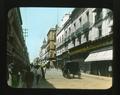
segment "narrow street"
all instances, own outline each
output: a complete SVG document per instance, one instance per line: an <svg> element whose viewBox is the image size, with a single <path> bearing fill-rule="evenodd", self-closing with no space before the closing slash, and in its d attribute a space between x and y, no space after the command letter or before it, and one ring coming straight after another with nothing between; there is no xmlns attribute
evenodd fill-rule
<svg viewBox="0 0 120 95"><path fill-rule="evenodd" d="M90 75L82 73L81 79L78 79L77 76L73 79L68 79L63 77L62 74L61 70L53 69L49 69L51 70L47 70L46 73L46 80L40 80L39 85L39 86L34 85L33 88L37 88L35 87L42 88L51 88L55 89L53 88L62 89L68 89L66 88L71 89L107 89L111 87L112 85L112 78L108 77L104 77L92 75Z"/></svg>
<svg viewBox="0 0 120 95"><path fill-rule="evenodd" d="M10 10L8 14L7 45L6 53L7 57L7 81L8 85L14 88L42 88L63 89L108 89L112 86L113 64L114 64L113 59L113 15L111 9L101 8L31 8L17 7ZM68 77L72 74L79 74L75 78L65 78L67 74ZM47 70L44 76L44 68L51 68ZM80 76L80 71L84 71L81 74L81 79ZM87 72L91 72L91 74L86 74ZM54 69L57 67L63 70L58 69ZM62 72L62 70L64 73L64 78ZM42 23L46 21L48 23ZM94 73L96 75L90 75ZM58 15L59 12L59 17Z"/></svg>

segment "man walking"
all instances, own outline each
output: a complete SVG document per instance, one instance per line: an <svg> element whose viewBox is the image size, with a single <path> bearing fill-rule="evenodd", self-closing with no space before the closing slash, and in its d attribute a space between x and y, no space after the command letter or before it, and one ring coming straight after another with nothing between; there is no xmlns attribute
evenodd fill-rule
<svg viewBox="0 0 120 95"><path fill-rule="evenodd" d="M39 84L39 80L41 79L42 75L41 71L41 67L38 67L37 70L37 79L36 82L38 86Z"/></svg>
<svg viewBox="0 0 120 95"><path fill-rule="evenodd" d="M29 66L27 69L27 71L25 75L25 79L27 88L31 88L33 86L33 82L34 76L33 71L32 73Z"/></svg>

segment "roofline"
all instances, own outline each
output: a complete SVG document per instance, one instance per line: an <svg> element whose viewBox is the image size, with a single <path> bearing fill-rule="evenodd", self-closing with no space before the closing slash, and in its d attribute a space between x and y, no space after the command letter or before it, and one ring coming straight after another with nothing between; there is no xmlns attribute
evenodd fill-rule
<svg viewBox="0 0 120 95"><path fill-rule="evenodd" d="M47 37L50 32L51 31L56 31L56 28L50 28L47 34Z"/></svg>
<svg viewBox="0 0 120 95"><path fill-rule="evenodd" d="M18 14L20 19L20 24L22 25L23 24L21 14L20 9L21 8L17 7Z"/></svg>

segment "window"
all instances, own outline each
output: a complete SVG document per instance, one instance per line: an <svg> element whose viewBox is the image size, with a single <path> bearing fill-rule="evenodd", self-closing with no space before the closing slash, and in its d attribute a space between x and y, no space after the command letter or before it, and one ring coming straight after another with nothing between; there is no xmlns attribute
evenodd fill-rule
<svg viewBox="0 0 120 95"><path fill-rule="evenodd" d="M100 8L96 9L96 12L95 21L100 21L102 18L102 10L103 9Z"/></svg>
<svg viewBox="0 0 120 95"><path fill-rule="evenodd" d="M102 35L102 27L100 26L102 26L101 24L98 28L99 32L99 39Z"/></svg>
<svg viewBox="0 0 120 95"><path fill-rule="evenodd" d="M65 31L65 35L67 38L67 31Z"/></svg>
<svg viewBox="0 0 120 95"><path fill-rule="evenodd" d="M58 44L60 42L58 38Z"/></svg>
<svg viewBox="0 0 120 95"><path fill-rule="evenodd" d="M81 34L78 38L79 44L81 44Z"/></svg>
<svg viewBox="0 0 120 95"><path fill-rule="evenodd" d="M76 23L74 23L74 27L76 30Z"/></svg>
<svg viewBox="0 0 120 95"><path fill-rule="evenodd" d="M75 47L75 39L73 39L72 42L74 45Z"/></svg>
<svg viewBox="0 0 120 95"><path fill-rule="evenodd" d="M62 43L63 41L63 34L62 36Z"/></svg>
<svg viewBox="0 0 120 95"><path fill-rule="evenodd" d="M81 18L79 18L79 22L81 26Z"/></svg>
<svg viewBox="0 0 120 95"><path fill-rule="evenodd" d="M85 34L86 39L88 42L88 38L89 32L88 30Z"/></svg>
<svg viewBox="0 0 120 95"><path fill-rule="evenodd" d="M60 44L61 42L61 36L60 38Z"/></svg>
<svg viewBox="0 0 120 95"><path fill-rule="evenodd" d="M86 13L87 17L87 21L89 21L89 12Z"/></svg>
<svg viewBox="0 0 120 95"><path fill-rule="evenodd" d="M71 28L69 26L69 34L71 34Z"/></svg>

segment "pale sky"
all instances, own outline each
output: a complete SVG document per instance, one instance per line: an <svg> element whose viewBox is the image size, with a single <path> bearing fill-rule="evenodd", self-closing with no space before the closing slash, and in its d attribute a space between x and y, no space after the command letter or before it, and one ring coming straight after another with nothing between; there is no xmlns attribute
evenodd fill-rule
<svg viewBox="0 0 120 95"><path fill-rule="evenodd" d="M72 13L70 12L74 9L72 8L51 8L45 7L47 8L39 7L34 8L32 7L21 7L20 9L22 18L23 26L22 24L23 29L27 29L28 35L28 37L26 37L26 43L29 55L30 61L31 62L35 59L33 58L39 57L40 48L42 45L44 38L47 39L47 34L50 28L54 28L56 24L60 23L61 20L63 16L67 13Z"/></svg>

